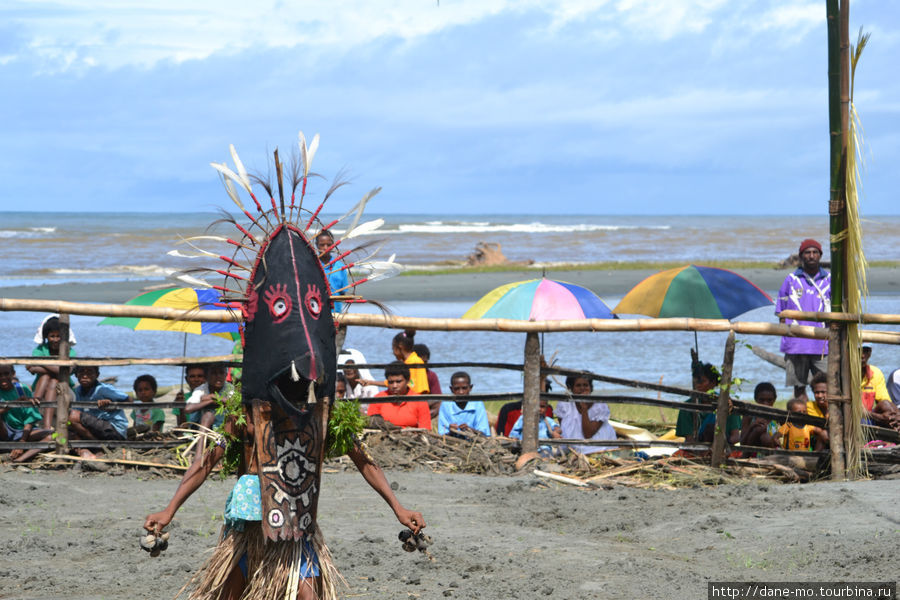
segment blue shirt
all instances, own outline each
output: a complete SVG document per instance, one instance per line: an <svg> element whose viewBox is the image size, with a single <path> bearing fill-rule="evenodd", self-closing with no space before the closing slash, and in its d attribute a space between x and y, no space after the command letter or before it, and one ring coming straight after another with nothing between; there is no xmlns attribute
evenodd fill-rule
<svg viewBox="0 0 900 600"><path fill-rule="evenodd" d="M539 424L538 439L550 439L550 428L557 429L559 426L555 419L548 417L542 415ZM520 415L510 432L509 438L522 439L523 421L523 416ZM543 450L550 450L550 446L545 445L538 447Z"/></svg>
<svg viewBox="0 0 900 600"><path fill-rule="evenodd" d="M490 427L483 402L479 401L470 401L465 404L464 408L460 408L455 401L443 401L441 403L438 418L438 433L442 435L449 433L449 426L452 424L460 425L465 424L487 436L490 436Z"/></svg>
<svg viewBox="0 0 900 600"><path fill-rule="evenodd" d="M332 295L340 295L353 293L353 289L343 289L349 284L348 269L339 270L342 266L341 261L337 261L330 269L326 270L326 275ZM334 302L334 312L340 312L343 310L344 302Z"/></svg>
<svg viewBox="0 0 900 600"><path fill-rule="evenodd" d="M80 384L74 390L75 397L74 402L88 402L96 404L97 400L108 399L114 402L128 402L129 396L106 384L98 382L89 394L85 394ZM122 438L126 437L129 422L124 409L100 409L96 407L90 408L76 408L76 410L85 412L97 418L110 422Z"/></svg>

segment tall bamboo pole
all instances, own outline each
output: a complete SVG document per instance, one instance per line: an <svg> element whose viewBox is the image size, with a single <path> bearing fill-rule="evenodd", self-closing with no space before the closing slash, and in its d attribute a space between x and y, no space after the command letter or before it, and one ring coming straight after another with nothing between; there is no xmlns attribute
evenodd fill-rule
<svg viewBox="0 0 900 600"><path fill-rule="evenodd" d="M827 0L829 119L830 151L830 177L829 220L832 275L831 284L831 311L842 312L843 306L846 263L844 238L846 234L846 167L849 124L849 0ZM828 357L829 424L832 478L837 480L844 479L846 464L843 407L836 399L849 397L849 382L842 377L847 327L842 323L832 321L829 325L830 337ZM847 30L846 48L842 48L845 26Z"/></svg>
<svg viewBox="0 0 900 600"><path fill-rule="evenodd" d="M537 332L528 332L526 338L524 357L524 381L522 411L523 425L521 451L523 455L530 452L536 452L538 447L538 435L540 415L540 381L541 377L540 348L539 338Z"/></svg>

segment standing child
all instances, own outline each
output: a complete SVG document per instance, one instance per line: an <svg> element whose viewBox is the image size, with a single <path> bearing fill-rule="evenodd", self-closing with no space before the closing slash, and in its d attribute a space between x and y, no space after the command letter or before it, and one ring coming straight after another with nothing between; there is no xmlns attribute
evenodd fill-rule
<svg viewBox="0 0 900 600"><path fill-rule="evenodd" d="M145 433L149 431L158 432L162 431L165 420L165 414L161 408L141 408L132 410L131 417L134 424L134 431L139 434ZM138 402L149 403L153 403L158 388L157 382L153 376L148 374L144 374L136 378L133 384L133 389L135 393L135 397Z"/></svg>
<svg viewBox="0 0 900 600"><path fill-rule="evenodd" d="M37 441L47 436L51 430L33 428L42 421L41 413L33 406L23 406L9 407L5 406L5 402L30 399L34 402L30 389L16 381L14 367L10 365L0 365L0 441ZM26 461L42 450L38 449L26 451L18 448L11 451L10 458L14 461Z"/></svg>
<svg viewBox="0 0 900 600"><path fill-rule="evenodd" d="M787 422L778 429L781 440L780 446L785 449L792 450L810 450L812 437L815 436L815 450L819 451L824 449L828 442L828 434L824 429L810 425L799 426ZM806 395L790 399L787 404L788 413L807 414L806 405Z"/></svg>
<svg viewBox="0 0 900 600"><path fill-rule="evenodd" d="M56 400L60 390L59 383L59 367L46 365L30 365L25 368L36 377L32 385L35 399L38 403L45 402L44 406L41 410L43 417L43 427L50 429L55 428ZM35 336L34 340L38 345L32 352L32 356L39 357L45 357L58 356L61 338L59 319L57 315L50 315L44 319ZM76 356L73 347L76 342L74 335L70 329L69 334L69 357ZM62 384L72 386L69 381Z"/></svg>

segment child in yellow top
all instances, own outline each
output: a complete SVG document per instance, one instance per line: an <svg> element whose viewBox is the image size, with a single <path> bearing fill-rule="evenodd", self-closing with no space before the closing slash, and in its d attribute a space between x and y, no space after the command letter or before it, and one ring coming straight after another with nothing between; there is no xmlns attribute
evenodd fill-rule
<svg viewBox="0 0 900 600"><path fill-rule="evenodd" d="M828 434L824 429L810 425L798 426L786 421L777 431L781 438L781 447L789 450L811 450L811 439L814 435L816 451L823 450L828 441ZM789 413L802 414L807 414L806 400L802 397L789 400L786 407Z"/></svg>

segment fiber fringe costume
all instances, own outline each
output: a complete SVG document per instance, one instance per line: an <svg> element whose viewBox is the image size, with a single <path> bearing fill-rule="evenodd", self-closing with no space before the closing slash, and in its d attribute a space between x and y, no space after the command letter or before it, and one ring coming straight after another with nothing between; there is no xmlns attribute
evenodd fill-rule
<svg viewBox="0 0 900 600"><path fill-rule="evenodd" d="M333 403L336 372L335 325L331 310L336 300L346 304L365 301L354 294L355 285L399 272L393 256L385 261L371 260L377 249L368 243L346 251L340 246L350 239L374 231L384 223L381 219L359 223L366 204L381 188L372 189L344 216L324 225L318 217L326 201L346 182L335 181L312 212L303 206L312 159L318 146L318 134L308 147L302 131L299 135L300 156L286 172L275 150L275 185L261 177L248 175L233 146L229 147L235 168L213 163L228 194L248 223L243 224L226 212L222 220L233 225L238 235L227 237L204 235L184 240L192 252L172 251L172 255L190 258L218 258L225 268L191 269L178 278L195 287L211 287L222 292L222 302L233 307L239 302L243 318L241 334L243 344L242 403L250 424L240 431L244 444L240 459L242 475L227 502L225 527L212 556L181 592L192 599L218 599L232 570L240 567L246 581L243 599L294 598L308 577L321 576L320 598L337 598L336 588L342 582L315 521L329 415ZM364 276L341 289L330 289L326 272L352 268ZM315 235L339 225L346 233L321 255L314 246ZM263 189L269 198L261 202L254 193L254 185ZM246 193L256 210L248 210L240 197ZM221 285L214 285L202 277L225 278ZM218 252L199 248L197 244L218 246ZM320 258L335 253L325 265Z"/></svg>

